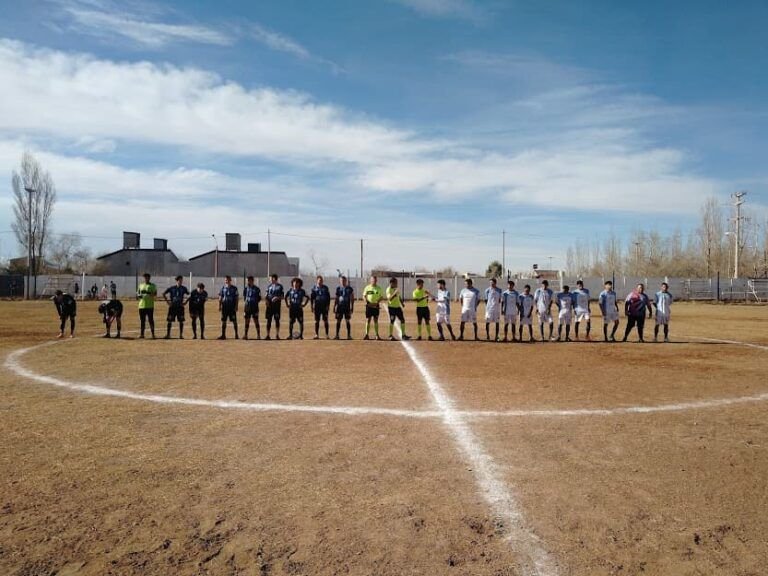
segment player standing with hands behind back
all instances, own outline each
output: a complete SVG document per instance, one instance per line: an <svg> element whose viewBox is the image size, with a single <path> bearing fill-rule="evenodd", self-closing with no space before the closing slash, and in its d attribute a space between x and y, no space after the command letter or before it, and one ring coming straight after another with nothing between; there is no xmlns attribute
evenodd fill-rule
<svg viewBox="0 0 768 576"><path fill-rule="evenodd" d="M235 335L235 339L239 338L238 332L237 317L238 304L239 300L239 295L237 287L233 285L231 276L225 276L225 285L220 289L219 302L219 309L221 313L221 334L217 340L226 340L226 327L228 319L233 323Z"/></svg>
<svg viewBox="0 0 768 576"><path fill-rule="evenodd" d="M266 319L267 323L266 328L267 329L266 340L271 340L271 326L274 319L276 334L276 339L280 341L280 327L281 307L282 301L285 295L283 286L279 283L277 274L273 274L269 277L271 281L266 290Z"/></svg>
<svg viewBox="0 0 768 576"><path fill-rule="evenodd" d="M155 337L154 311L155 298L157 294L157 288L155 284L150 281L151 277L149 273L143 274L144 282L138 286L137 296L139 300L138 306L140 319L140 337L142 340L145 336L145 325L148 320L151 333L153 340Z"/></svg>
<svg viewBox="0 0 768 576"><path fill-rule="evenodd" d="M346 320L347 339L352 341L351 330L351 318L354 307L354 290L349 284L348 278L342 275L340 278L341 285L336 287L334 305L334 313L336 320L336 329L335 340L339 340L340 336L340 331L342 319Z"/></svg>
<svg viewBox="0 0 768 576"><path fill-rule="evenodd" d="M183 329L185 320L184 307L187 302L189 291L183 284L183 277L179 275L175 277L176 284L167 288L163 293L163 297L169 306L167 318L167 331L164 339L170 339L172 323L177 319L179 323L179 338L183 340Z"/></svg>
<svg viewBox="0 0 768 576"><path fill-rule="evenodd" d="M320 321L322 320L324 324L326 339L329 339L329 321L328 316L330 307L331 297L329 289L324 283L323 276L318 275L316 279L316 284L312 287L310 295L311 309L314 315L315 323L315 334L314 339L319 339L319 333Z"/></svg>

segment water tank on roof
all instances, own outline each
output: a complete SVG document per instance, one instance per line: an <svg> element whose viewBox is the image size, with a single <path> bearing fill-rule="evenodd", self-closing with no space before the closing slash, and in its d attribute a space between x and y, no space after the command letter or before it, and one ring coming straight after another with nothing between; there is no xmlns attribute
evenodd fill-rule
<svg viewBox="0 0 768 576"><path fill-rule="evenodd" d="M168 248L168 240L166 239L155 238L154 241L154 249L157 250L161 250L166 251Z"/></svg>
<svg viewBox="0 0 768 576"><path fill-rule="evenodd" d="M261 253L261 243L248 243L248 252L251 253Z"/></svg>
<svg viewBox="0 0 768 576"><path fill-rule="evenodd" d="M131 232L123 231L123 249L140 249L140 234L135 232Z"/></svg>
<svg viewBox="0 0 768 576"><path fill-rule="evenodd" d="M226 233L225 237L226 241L225 242L227 251L241 251L241 235L238 233Z"/></svg>

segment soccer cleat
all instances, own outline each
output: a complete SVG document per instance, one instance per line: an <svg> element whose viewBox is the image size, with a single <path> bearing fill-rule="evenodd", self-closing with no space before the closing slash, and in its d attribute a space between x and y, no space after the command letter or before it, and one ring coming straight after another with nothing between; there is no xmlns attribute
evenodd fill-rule
<svg viewBox="0 0 768 576"><path fill-rule="evenodd" d="M432 336L428 336L428 341L434 341L434 338Z"/></svg>
<svg viewBox="0 0 768 576"><path fill-rule="evenodd" d="M289 335L287 338L287 340L293 340L293 335Z"/></svg>
<svg viewBox="0 0 768 576"><path fill-rule="evenodd" d="M406 335L403 335L401 339L406 341L411 340L411 337Z"/></svg>
<svg viewBox="0 0 768 576"><path fill-rule="evenodd" d="M370 338L368 334L366 334L363 338L363 340L370 340Z"/></svg>
<svg viewBox="0 0 768 576"><path fill-rule="evenodd" d="M464 337L462 336L460 336L456 339L459 341L464 341Z"/></svg>
<svg viewBox="0 0 768 576"><path fill-rule="evenodd" d="M616 343L617 341L615 337L613 335L610 340L612 343Z"/></svg>
<svg viewBox="0 0 768 576"><path fill-rule="evenodd" d="M337 335L332 339L336 340L340 340L340 336L338 335Z"/></svg>
<svg viewBox="0 0 768 576"><path fill-rule="evenodd" d="M247 333L245 336L244 334L243 340L247 340L249 339Z"/></svg>
<svg viewBox="0 0 768 576"><path fill-rule="evenodd" d="M416 340L419 341L421 341L422 340L422 336L418 336Z"/></svg>
<svg viewBox="0 0 768 576"><path fill-rule="evenodd" d="M145 339L145 335L143 334L142 334L138 337L141 339Z"/></svg>
<svg viewBox="0 0 768 576"><path fill-rule="evenodd" d="M665 337L664 340L665 343L669 343L670 342L669 338Z"/></svg>
<svg viewBox="0 0 768 576"><path fill-rule="evenodd" d="M226 340L226 336L224 335L222 335L218 337L217 340Z"/></svg>
<svg viewBox="0 0 768 576"><path fill-rule="evenodd" d="M57 336L58 339L60 339L64 338L64 333L62 332L60 332Z"/></svg>
<svg viewBox="0 0 768 576"><path fill-rule="evenodd" d="M167 339L166 340L170 339L170 335L165 335L163 339Z"/></svg>
<svg viewBox="0 0 768 576"><path fill-rule="evenodd" d="M658 342L658 337L654 336L653 342L656 343Z"/></svg>
<svg viewBox="0 0 768 576"><path fill-rule="evenodd" d="M197 339L197 335L195 334L192 339L195 340Z"/></svg>
<svg viewBox="0 0 768 576"><path fill-rule="evenodd" d="M235 335L235 339L238 340L239 338L239 337L236 333Z"/></svg>
<svg viewBox="0 0 768 576"><path fill-rule="evenodd" d="M319 338L319 335L315 334L317 335L314 335L313 340L319 340L320 336Z"/></svg>
<svg viewBox="0 0 768 576"><path fill-rule="evenodd" d="M378 341L382 341L382 339L378 334L375 339Z"/></svg>
<svg viewBox="0 0 768 576"><path fill-rule="evenodd" d="M439 341L445 341L445 337L444 336L440 336L439 339Z"/></svg>
<svg viewBox="0 0 768 576"><path fill-rule="evenodd" d="M570 337L566 337L565 341L568 342L572 342L572 339Z"/></svg>
<svg viewBox="0 0 768 576"><path fill-rule="evenodd" d="M104 338L111 338L111 335L108 333L101 336Z"/></svg>
<svg viewBox="0 0 768 576"><path fill-rule="evenodd" d="M350 334L347 338L347 340L353 340L353 338Z"/></svg>
<svg viewBox="0 0 768 576"><path fill-rule="evenodd" d="M271 336L268 334L265 338L265 340L271 340Z"/></svg>
<svg viewBox="0 0 768 576"><path fill-rule="evenodd" d="M179 339L184 339L183 335L181 335L180 334Z"/></svg>
<svg viewBox="0 0 768 576"><path fill-rule="evenodd" d="M74 334L70 334L69 337L70 339L74 339L75 337L75 335Z"/></svg>

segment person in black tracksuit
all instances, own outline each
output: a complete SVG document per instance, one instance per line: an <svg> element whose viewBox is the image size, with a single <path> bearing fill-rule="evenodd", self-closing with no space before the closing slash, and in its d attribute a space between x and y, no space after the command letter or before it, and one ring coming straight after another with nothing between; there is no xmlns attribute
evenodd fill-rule
<svg viewBox="0 0 768 576"><path fill-rule="evenodd" d="M106 333L104 334L104 338L111 338L111 325L116 322L117 333L116 338L121 338L121 320L123 312L123 305L118 299L112 299L101 303L98 309L99 313L103 315L103 322L106 328Z"/></svg>
<svg viewBox="0 0 768 576"><path fill-rule="evenodd" d="M247 284L243 292L245 326L244 335L244 339L248 340L249 327L252 319L256 329L256 339L261 340L259 317L259 304L261 300L261 292L259 287L255 285L253 276L247 276Z"/></svg>
<svg viewBox="0 0 768 576"><path fill-rule="evenodd" d="M75 321L77 304L74 298L70 294L57 290L52 300L55 306L60 319L60 328L58 338L63 338L67 320L69 320L70 328L70 338L74 338L75 328Z"/></svg>
<svg viewBox="0 0 768 576"><path fill-rule="evenodd" d="M313 311L315 320L315 334L314 339L319 339L319 331L320 321L322 320L324 324L326 339L330 338L329 333L329 321L328 317L331 300L331 295L328 287L324 284L324 280L322 276L317 276L316 281L316 285L312 287L310 295L311 309Z"/></svg>
<svg viewBox="0 0 768 576"><path fill-rule="evenodd" d="M219 299L219 309L221 313L221 335L217 338L220 340L226 340L226 327L227 321L231 321L234 327L235 339L239 338L238 334L237 313L239 299L239 295L237 287L233 285L231 276L225 276L225 284L221 289Z"/></svg>

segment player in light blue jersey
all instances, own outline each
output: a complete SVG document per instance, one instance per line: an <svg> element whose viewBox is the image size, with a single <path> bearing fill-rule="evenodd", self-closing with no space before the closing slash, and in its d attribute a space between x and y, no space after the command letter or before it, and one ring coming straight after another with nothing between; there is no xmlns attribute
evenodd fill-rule
<svg viewBox="0 0 768 576"><path fill-rule="evenodd" d="M609 342L608 329L608 324L613 323L613 327L611 333L610 342L616 342L615 335L619 326L619 314L618 301L616 293L613 289L613 284L611 280L604 283L604 290L600 293L598 301L603 319L603 330L605 342Z"/></svg>
<svg viewBox="0 0 768 576"><path fill-rule="evenodd" d="M533 335L533 330L532 326L533 322L532 318L535 305L534 297L531 293L531 285L525 285L523 292L519 297L518 306L520 315L519 334L519 339L521 343L523 340L523 327L528 325L529 337L529 341L534 342L536 341Z"/></svg>
<svg viewBox="0 0 768 576"><path fill-rule="evenodd" d="M494 341L499 342L500 321L502 304L502 290L497 287L497 279L491 278L489 287L484 292L486 306L485 315L485 320L486 340L490 342L490 324L495 322L495 334Z"/></svg>
<svg viewBox="0 0 768 576"><path fill-rule="evenodd" d="M441 278L438 282L438 291L435 299L436 303L436 322L439 334L439 341L445 341L443 326L447 327L452 340L456 340L450 321L450 313L451 295L450 291L446 289L446 281Z"/></svg>
<svg viewBox="0 0 768 576"><path fill-rule="evenodd" d="M589 290L585 288L582 280L578 280L576 284L577 288L573 293L575 301L575 337L578 342L579 336L580 322L586 321L586 340L590 342L591 322L590 295Z"/></svg>
<svg viewBox="0 0 768 576"><path fill-rule="evenodd" d="M512 341L516 342L516 321L518 316L519 310L518 306L519 294L515 289L515 282L509 279L507 288L502 294L502 313L504 317L504 342L508 342L508 331L511 324L512 330Z"/></svg>
<svg viewBox="0 0 768 576"><path fill-rule="evenodd" d="M654 305L656 309L656 323L654 329L654 342L658 341L659 326L663 326L664 330L664 342L669 343L669 322L671 314L671 306L673 302L673 298L669 291L669 286L666 282L662 282L660 291L655 294Z"/></svg>
<svg viewBox="0 0 768 576"><path fill-rule="evenodd" d="M549 339L554 340L553 334L554 330L554 323L551 312L553 300L553 291L549 288L549 284L547 280L543 280L540 287L534 292L534 300L538 313L540 330L542 341L546 341L544 333L544 323L549 324Z"/></svg>
<svg viewBox="0 0 768 576"><path fill-rule="evenodd" d="M575 300L573 292L571 293L568 285L563 285L563 291L556 295L555 302L558 309L558 332L557 341L560 342L562 337L562 329L565 325L566 331L565 342L571 342L570 333Z"/></svg>

